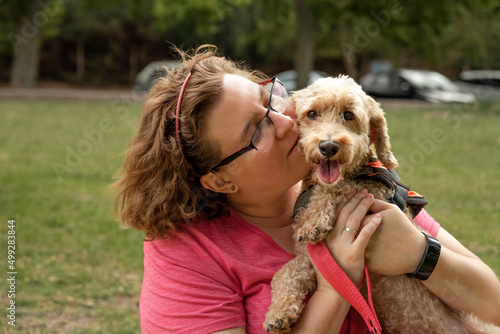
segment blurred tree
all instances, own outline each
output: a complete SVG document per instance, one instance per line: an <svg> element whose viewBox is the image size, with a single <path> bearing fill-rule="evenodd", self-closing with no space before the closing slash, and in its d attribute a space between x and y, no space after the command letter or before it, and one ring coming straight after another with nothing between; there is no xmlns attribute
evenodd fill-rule
<svg viewBox="0 0 500 334"><path fill-rule="evenodd" d="M269 74L276 74L276 72L288 69L292 66L296 46L297 26L296 14L294 6L293 0L279 0L271 1L262 0L258 1L254 1L248 9L246 15L251 17L250 29L246 31L234 36L232 40L236 42L243 37L243 42L239 42L241 49L237 56L245 60L247 55L252 54L252 60L256 67L260 68L267 67ZM232 22L233 27L237 27L237 22Z"/></svg>
<svg viewBox="0 0 500 334"><path fill-rule="evenodd" d="M40 47L43 37L49 37L53 36L55 32L54 27L57 26L64 5L62 0L50 0L46 1L36 0L5 0L0 15L1 27L7 32L1 36L5 38L0 43L0 53L11 55L12 63L10 74L10 86L15 87L31 88L36 86L39 69L39 63Z"/></svg>
<svg viewBox="0 0 500 334"><path fill-rule="evenodd" d="M430 47L436 39L442 36L443 29L448 24L456 6L465 0L446 0L438 2L431 0L422 0L417 2L393 0L389 1L381 0L373 0L369 2L362 2L351 0L332 2L325 0L315 0L318 6L316 11L321 27L319 35L318 51L322 56L335 57L341 55L347 74L357 79L364 60L381 58L393 60L396 64L404 66L412 66L415 60L426 61L436 61L436 52Z"/></svg>
<svg viewBox="0 0 500 334"><path fill-rule="evenodd" d="M428 0L421 0L417 2L407 1L398 1L399 5L395 5L390 12L393 13L392 19L384 31L384 38L387 43L392 45L392 52L395 56L396 62L403 66L419 66L425 63L432 64L436 64L439 59L439 51L434 47L436 40L442 40L445 29L450 23L452 18L456 14L456 9L463 5L466 0L444 0L440 1ZM385 9L390 10L389 5Z"/></svg>
<svg viewBox="0 0 500 334"><path fill-rule="evenodd" d="M267 65L273 63L278 65L267 69L274 74L276 68L283 68L282 64L291 62L293 57L296 32L295 25L295 13L292 0L277 0L273 1L259 0L212 0L208 1L188 0L171 0L167 2L163 0L155 0L153 10L155 18L155 27L163 32L166 39L173 44L184 48L209 43L217 45L220 51L230 58L244 59L249 65L263 69Z"/></svg>
<svg viewBox="0 0 500 334"><path fill-rule="evenodd" d="M247 5L252 1L248 0L154 0L153 5L154 27L160 31L169 32L174 28L184 23L189 22L191 27L190 31L197 37L205 37L212 36L220 31L220 25L225 19L233 14L238 7ZM176 30L179 35L182 35L182 31Z"/></svg>
<svg viewBox="0 0 500 334"><path fill-rule="evenodd" d="M46 19L43 15L44 3L40 4L34 0L23 0L19 1L13 0L7 0L3 5L2 16L6 16L8 22L12 30L6 34L6 38L10 42L13 52L13 64L11 68L10 83L11 87L22 87L31 88L35 86L38 73L39 50L40 38L40 27Z"/></svg>
<svg viewBox="0 0 500 334"><path fill-rule="evenodd" d="M33 86L35 81L41 40L43 43L40 73L47 77L80 83L132 83L138 70L149 62L167 57L169 43L184 48L209 43L217 45L222 53L231 58L243 59L253 68L258 68L272 74L294 67L298 74L299 87L305 85L308 72L316 66L339 69L333 65L342 61L346 72L355 78L365 71L371 59L387 59L399 66L443 66L492 68L500 61L500 25L498 0L422 0L418 2L407 0L338 1L321 0L111 0L104 2L96 0L79 1L53 0L4 0L0 18L0 67L12 60L11 83L18 86Z"/></svg>
<svg viewBox="0 0 500 334"><path fill-rule="evenodd" d="M119 71L122 62L116 60L123 57L128 64L128 71L126 76L131 84L139 70L140 47L158 35L152 31L152 5L150 1L144 0L109 0L105 2L97 0L79 1L68 2L63 25L63 38L74 42L75 76L75 81L83 81L88 66L93 66L92 71L100 67L102 71L113 70ZM103 58L97 63L88 64L86 50L98 37L106 40L105 50L108 56Z"/></svg>
<svg viewBox="0 0 500 334"><path fill-rule="evenodd" d="M317 31L316 21L311 10L310 5L306 0L294 0L297 20L297 42L295 56L294 67L297 75L296 79L297 89L305 88L308 84L309 72L314 69L316 29Z"/></svg>
<svg viewBox="0 0 500 334"><path fill-rule="evenodd" d="M439 52L440 65L448 65L451 63L459 68L468 69L498 69L500 62L500 3L496 0L467 0L464 5L457 7L456 12L450 23L446 28L443 38L436 42L434 46Z"/></svg>

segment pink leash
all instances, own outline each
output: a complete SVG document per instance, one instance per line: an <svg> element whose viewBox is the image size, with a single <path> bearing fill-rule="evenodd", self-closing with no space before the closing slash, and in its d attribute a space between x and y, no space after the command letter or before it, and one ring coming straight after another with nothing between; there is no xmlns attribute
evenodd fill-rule
<svg viewBox="0 0 500 334"><path fill-rule="evenodd" d="M308 243L308 252L312 260L318 269L335 290L341 294L362 317L370 333L381 334L382 330L374 309L372 299L372 283L366 267L365 268L365 274L368 292L368 303L363 297L358 289L336 262L331 255L325 244L321 241L313 245ZM350 329L352 334L353 328ZM355 333L359 333L357 330Z"/></svg>

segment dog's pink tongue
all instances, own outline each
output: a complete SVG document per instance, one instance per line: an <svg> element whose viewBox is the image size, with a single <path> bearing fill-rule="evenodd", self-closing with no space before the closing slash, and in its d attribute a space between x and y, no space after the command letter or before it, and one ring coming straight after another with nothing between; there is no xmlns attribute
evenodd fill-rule
<svg viewBox="0 0 500 334"><path fill-rule="evenodd" d="M340 175L340 166L338 162L339 161L333 161L328 160L324 161L320 161L318 168L318 173L319 177L323 182L328 183L332 183L336 181L339 177Z"/></svg>

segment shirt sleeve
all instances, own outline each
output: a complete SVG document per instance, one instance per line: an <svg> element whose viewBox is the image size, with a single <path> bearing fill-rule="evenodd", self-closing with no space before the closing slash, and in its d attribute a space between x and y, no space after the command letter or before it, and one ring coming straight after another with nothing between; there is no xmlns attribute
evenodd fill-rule
<svg viewBox="0 0 500 334"><path fill-rule="evenodd" d="M144 276L140 301L141 327L142 333L208 333L245 325L245 315L242 296L237 286L225 272L223 268L208 254L204 252L202 247L165 240L144 242Z"/></svg>
<svg viewBox="0 0 500 334"><path fill-rule="evenodd" d="M435 221L425 210L426 209L422 209L418 215L414 218L414 222L431 235L431 236L436 237L437 234L440 228L440 224Z"/></svg>

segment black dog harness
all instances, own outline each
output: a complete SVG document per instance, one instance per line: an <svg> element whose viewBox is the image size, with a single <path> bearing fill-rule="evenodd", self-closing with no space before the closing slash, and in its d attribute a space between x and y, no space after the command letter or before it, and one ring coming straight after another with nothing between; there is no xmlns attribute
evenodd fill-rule
<svg viewBox="0 0 500 334"><path fill-rule="evenodd" d="M363 166L357 174L353 178L353 180L370 180L380 182L384 184L393 190L393 194L387 201L398 206L403 212L406 206L408 206L413 217L415 217L421 210L428 203L423 196L411 190L406 186L400 182L399 175L393 170L389 170L379 162L377 158L372 157L367 164ZM314 184L300 194L294 206L293 216L295 216L299 209L307 206L313 191Z"/></svg>

